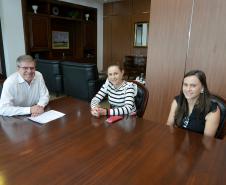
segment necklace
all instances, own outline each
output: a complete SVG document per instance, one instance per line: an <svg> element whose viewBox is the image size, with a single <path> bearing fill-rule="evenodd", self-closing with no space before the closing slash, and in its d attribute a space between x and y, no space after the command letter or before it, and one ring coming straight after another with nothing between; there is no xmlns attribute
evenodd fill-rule
<svg viewBox="0 0 226 185"><path fill-rule="evenodd" d="M189 116L185 116L183 119L183 122L182 127L187 128L187 127L189 123L189 118L190 120Z"/></svg>

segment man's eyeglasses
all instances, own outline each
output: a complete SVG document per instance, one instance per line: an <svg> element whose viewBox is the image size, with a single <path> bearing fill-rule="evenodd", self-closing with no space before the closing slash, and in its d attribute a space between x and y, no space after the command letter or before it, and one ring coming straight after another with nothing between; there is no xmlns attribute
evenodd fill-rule
<svg viewBox="0 0 226 185"><path fill-rule="evenodd" d="M35 67L24 67L18 66L18 68L22 68L23 70L28 71L30 69L32 71L36 70L35 69Z"/></svg>

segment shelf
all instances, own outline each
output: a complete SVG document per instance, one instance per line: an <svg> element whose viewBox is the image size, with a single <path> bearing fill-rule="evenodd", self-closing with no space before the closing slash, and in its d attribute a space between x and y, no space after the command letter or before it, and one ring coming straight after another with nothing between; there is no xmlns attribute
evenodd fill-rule
<svg viewBox="0 0 226 185"><path fill-rule="evenodd" d="M52 58L62 60L74 60L84 62L90 61L88 62L96 63L97 43L97 24L96 20L97 16L97 9L80 5L60 1L48 0L22 0L24 25L25 32L26 48L26 52L34 56L39 56L48 59ZM55 49L52 48L53 42L55 43L63 44L66 38L68 44L67 48ZM64 35L60 34L53 37L53 31L68 33ZM33 4L38 6L37 13L34 13L32 8ZM87 15L85 15L89 13L87 22Z"/></svg>
<svg viewBox="0 0 226 185"><path fill-rule="evenodd" d="M33 5L37 5L38 6L37 11L38 14L49 14L49 4L44 1L32 0L28 1L27 0L26 9L27 7L27 12L35 14L34 13L34 11L32 7Z"/></svg>
<svg viewBox="0 0 226 185"><path fill-rule="evenodd" d="M76 18L66 17L60 16L50 15L50 18L57 19L71 20L74 21L82 21L82 19L80 18Z"/></svg>
<svg viewBox="0 0 226 185"><path fill-rule="evenodd" d="M27 15L30 16L43 16L48 17L49 15L48 14L40 13L34 14L36 13L31 12L27 12Z"/></svg>

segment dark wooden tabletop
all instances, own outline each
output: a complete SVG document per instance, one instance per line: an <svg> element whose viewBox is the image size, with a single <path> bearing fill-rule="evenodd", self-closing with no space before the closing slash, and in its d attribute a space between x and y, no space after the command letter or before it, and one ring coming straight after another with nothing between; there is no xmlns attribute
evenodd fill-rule
<svg viewBox="0 0 226 185"><path fill-rule="evenodd" d="M54 109L67 114L63 117L44 125L40 125L36 123L29 121L26 117L20 116L12 118L8 117L0 117L0 123L1 127L0 136L0 184L5 185L115 185L206 185L218 185L226 184L226 142L223 140L205 138L198 134L179 129L172 129L163 124L159 124L148 121L141 118L131 117L126 117L122 120L113 124L109 124L105 122L105 117L99 119L95 118L90 115L88 103L70 98L61 98L49 103L48 109Z"/></svg>

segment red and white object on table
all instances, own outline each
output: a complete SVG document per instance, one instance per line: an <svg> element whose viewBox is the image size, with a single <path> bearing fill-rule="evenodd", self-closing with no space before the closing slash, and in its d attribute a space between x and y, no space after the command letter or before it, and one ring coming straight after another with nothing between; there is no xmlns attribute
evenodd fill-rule
<svg viewBox="0 0 226 185"><path fill-rule="evenodd" d="M106 121L106 122L111 123L117 122L118 121L124 118L122 117L124 116L110 116Z"/></svg>

